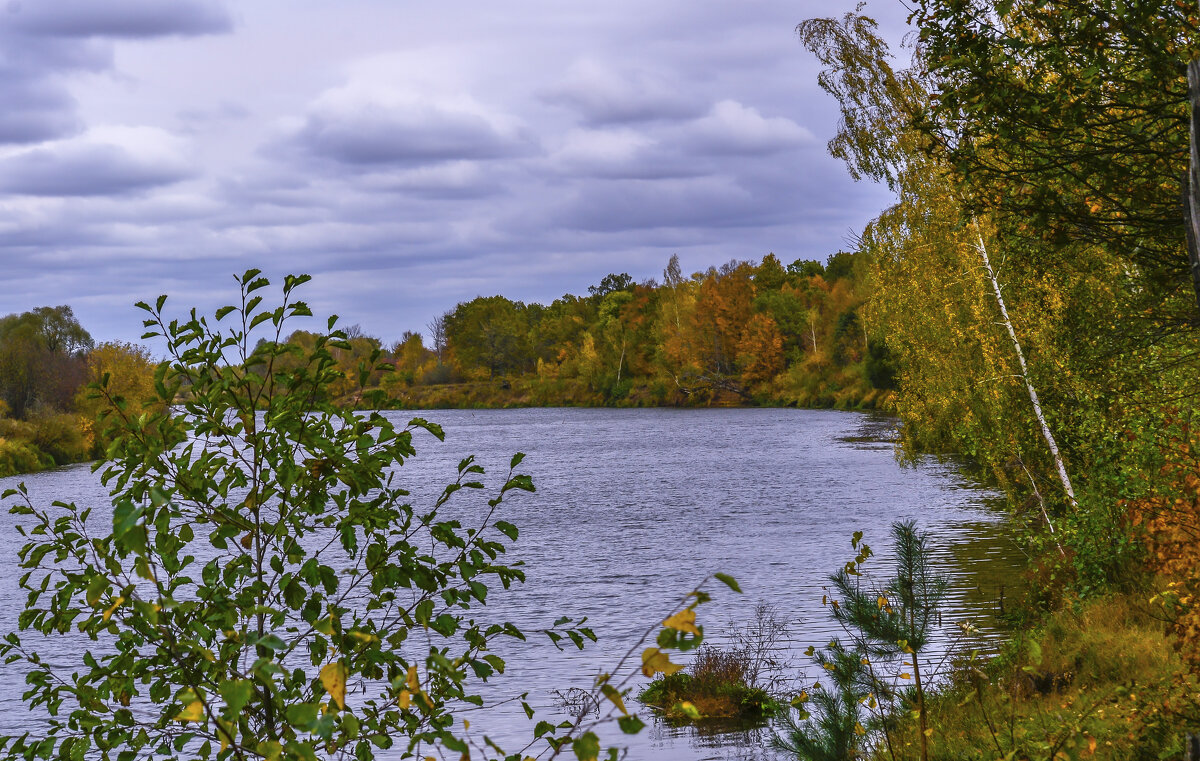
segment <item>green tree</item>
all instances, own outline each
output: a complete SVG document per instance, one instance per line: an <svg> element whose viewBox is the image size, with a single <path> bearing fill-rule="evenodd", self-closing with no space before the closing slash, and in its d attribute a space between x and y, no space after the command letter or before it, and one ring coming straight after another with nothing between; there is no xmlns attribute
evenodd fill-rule
<svg viewBox="0 0 1200 761"><path fill-rule="evenodd" d="M773 747L803 761L852 761L864 757L866 731L862 721L863 705L872 693L868 672L863 667L864 652L856 647L848 649L839 639L833 639L826 649L814 653L813 661L831 684L815 683L813 695L802 693L794 706L799 712L799 717L789 713L783 716L783 731L772 736Z"/></svg>
<svg viewBox="0 0 1200 761"><path fill-rule="evenodd" d="M873 553L857 531L851 542L858 555L830 578L832 589L824 601L832 617L839 623L853 644L847 646L835 638L825 650L815 652L814 660L831 684L815 683L813 696L803 694L792 704L800 710L799 721L790 716L783 735L776 737L775 744L804 761L847 761L868 757L896 757L891 730L898 712L914 710L919 724L920 758L928 759L928 726L921 661L947 590L947 580L935 571L928 533L917 530L914 521L901 521L891 527L896 572L890 578L874 581L861 570ZM911 679L916 687L904 704L897 704L896 680Z"/></svg>
<svg viewBox="0 0 1200 761"><path fill-rule="evenodd" d="M69 409L72 399L82 382L84 369L84 357L93 344L92 338L75 318L71 307L64 305L55 307L40 307L25 313L9 315L0 319L0 399L7 403L13 417L23 418L35 407L40 405L59 410Z"/></svg>
<svg viewBox="0 0 1200 761"><path fill-rule="evenodd" d="M604 277L599 285L589 286L588 291L591 296L602 298L617 291L631 291L634 286L634 282L631 276L627 273L622 273L618 274L609 274Z"/></svg>
<svg viewBox="0 0 1200 761"><path fill-rule="evenodd" d="M528 343L528 326L524 305L501 296L481 297L459 304L446 318L446 337L449 350L466 371L477 368L486 370L488 379L509 371L520 370L532 364Z"/></svg>
<svg viewBox="0 0 1200 761"><path fill-rule="evenodd" d="M1149 0L1052 0L1045 2L974 0L920 0L913 18L920 28L920 56L934 82L930 104L917 123L966 184L965 202L975 211L991 211L1010 234L1053 244L1035 249L1042 267L1088 267L1094 255L1083 256L1068 243L1088 243L1124 260L1146 306L1176 311L1175 319L1191 319L1195 306L1189 294L1180 183L1187 169L1189 139L1186 64L1200 41L1200 17L1196 3ZM1172 292L1186 297L1163 304Z"/></svg>
<svg viewBox="0 0 1200 761"><path fill-rule="evenodd" d="M155 389L155 371L157 364L146 347L123 342L105 342L95 347L87 356L87 385L76 394L75 408L86 420L85 428L91 435L93 456L102 457L114 436L120 435L123 425L118 410L124 404L129 417L135 417L143 411L143 405L149 403L158 406L161 413L163 403Z"/></svg>
<svg viewBox="0 0 1200 761"><path fill-rule="evenodd" d="M837 593L841 598L841 604L832 606L833 617L856 638L856 643L871 657L891 660L908 658L912 668L922 761L928 759L928 744L925 687L921 673L921 657L930 640L931 628L937 617L949 583L933 567L928 533L918 531L913 521L895 523L892 528L893 550L896 560L895 575L878 585L862 583L858 569L844 568L830 578Z"/></svg>
<svg viewBox="0 0 1200 761"><path fill-rule="evenodd" d="M149 307L146 338L165 338L170 359L158 367L154 383L159 406L148 410L114 398L114 416L124 424L101 474L112 495L111 523L103 510L74 504L35 508L24 486L10 491L30 542L20 551L21 586L30 593L19 629L43 636L77 630L95 642L71 665L38 657L35 636L6 635L0 653L28 669L28 706L51 713L45 736L3 737L0 749L7 757L259 759L372 758L381 748L422 755L431 750L465 754L468 736L453 707L482 702L475 688L506 665L491 649L498 639L525 640L513 623L483 623L474 618L494 589L523 581L523 572L503 559L519 529L498 517L508 496L535 488L515 455L503 483L483 505L460 505L463 495L484 489L484 469L468 456L434 505L415 508L394 469L415 454L414 433L443 437L440 428L419 418L400 428L378 413L357 413L331 405L325 388L343 379L332 352L351 350L342 331L313 335L310 349L280 339L287 323L310 312L292 293L308 277L286 277L282 303L272 309L261 302L268 282L252 269L240 277L241 300L209 317L170 319L163 314L165 296ZM586 758L599 741L577 725L565 731L540 730L559 746L573 739ZM593 634L564 618L544 631L553 639L582 643ZM643 659L649 674L670 664L656 648ZM188 394L177 412L169 406L186 386ZM267 340L253 341L255 329L268 331Z"/></svg>

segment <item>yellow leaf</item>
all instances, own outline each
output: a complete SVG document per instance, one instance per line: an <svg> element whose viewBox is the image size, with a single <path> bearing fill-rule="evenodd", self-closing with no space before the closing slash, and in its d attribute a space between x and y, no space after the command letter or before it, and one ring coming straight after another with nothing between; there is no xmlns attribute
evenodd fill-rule
<svg viewBox="0 0 1200 761"><path fill-rule="evenodd" d="M406 686L413 692L419 691L420 687L416 665L413 665L408 668L406 682Z"/></svg>
<svg viewBox="0 0 1200 761"><path fill-rule="evenodd" d="M398 707L402 710L407 710L412 706L411 693L406 690L401 692L398 698Z"/></svg>
<svg viewBox="0 0 1200 761"><path fill-rule="evenodd" d="M263 756L269 761L278 761L282 753L282 745L276 741L266 741L259 744L258 749L259 754Z"/></svg>
<svg viewBox="0 0 1200 761"><path fill-rule="evenodd" d="M686 701L681 701L678 705L681 711L694 720L699 719L703 716L693 703Z"/></svg>
<svg viewBox="0 0 1200 761"><path fill-rule="evenodd" d="M375 635L359 631L352 631L348 634L361 642L368 643L376 641L380 639Z"/></svg>
<svg viewBox="0 0 1200 761"><path fill-rule="evenodd" d="M624 704L623 699L619 691L611 685L605 684L602 688L602 693L620 710L622 714L627 716L628 712Z"/></svg>
<svg viewBox="0 0 1200 761"><path fill-rule="evenodd" d="M682 610L662 622L663 626L680 631L696 635L700 635L700 630L695 626L696 614L694 610Z"/></svg>
<svg viewBox="0 0 1200 761"><path fill-rule="evenodd" d="M181 701L185 704L183 709L176 715L175 720L182 722L198 722L203 720L205 716L203 700L193 691L189 689L181 696Z"/></svg>
<svg viewBox="0 0 1200 761"><path fill-rule="evenodd" d="M105 621L109 621L116 609L125 602L124 596L118 596L115 600L111 607L104 611L101 618Z"/></svg>
<svg viewBox="0 0 1200 761"><path fill-rule="evenodd" d="M334 631L332 618L327 617L319 620L313 624L314 629L321 633L328 635L332 635Z"/></svg>
<svg viewBox="0 0 1200 761"><path fill-rule="evenodd" d="M925 736L927 737L931 737L934 731L933 728L927 728L924 732Z"/></svg>
<svg viewBox="0 0 1200 761"><path fill-rule="evenodd" d="M653 677L655 673L662 673L668 675L675 673L684 668L680 665L671 663L667 655L655 647L645 649L642 656L644 676Z"/></svg>
<svg viewBox="0 0 1200 761"><path fill-rule="evenodd" d="M910 679L912 678L911 674L907 673L903 673L898 676L902 679Z"/></svg>
<svg viewBox="0 0 1200 761"><path fill-rule="evenodd" d="M337 704L339 709L345 709L345 700L347 673L345 665L340 662L326 664L320 671L321 682L333 701Z"/></svg>
<svg viewBox="0 0 1200 761"><path fill-rule="evenodd" d="M860 723L856 723L854 731L856 735L865 735L866 731L864 727Z"/></svg>

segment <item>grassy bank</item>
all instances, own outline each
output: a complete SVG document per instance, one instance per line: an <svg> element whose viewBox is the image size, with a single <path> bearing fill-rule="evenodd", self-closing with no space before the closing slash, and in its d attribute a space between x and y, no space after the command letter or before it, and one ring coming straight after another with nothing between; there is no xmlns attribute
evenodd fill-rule
<svg viewBox="0 0 1200 761"><path fill-rule="evenodd" d="M1164 630L1162 612L1135 595L1122 595L1067 605L1031 629L1015 633L1003 655L988 662L966 657L956 664L950 683L927 697L931 759L1181 759L1184 733L1195 729L1198 713L1197 680ZM902 713L903 720L894 728L893 745L905 757L914 758L919 736L917 722ZM877 758L891 758L885 747L875 754Z"/></svg>
<svg viewBox="0 0 1200 761"><path fill-rule="evenodd" d="M16 420L9 418L0 418L0 477L35 472L58 466L89 460L92 444L91 427L83 416L69 413L56 413L32 417L27 420Z"/></svg>
<svg viewBox="0 0 1200 761"><path fill-rule="evenodd" d="M544 378L537 376L518 376L494 380L387 388L397 409L460 409L546 407L612 407L635 408L662 407L723 407L766 406L856 410L891 409L894 392L875 388L860 379L848 376L845 383L799 382L806 380L803 376L758 388L750 393L710 387L682 389L669 381L629 384L617 395L606 396L578 379ZM347 397L351 403L360 396Z"/></svg>

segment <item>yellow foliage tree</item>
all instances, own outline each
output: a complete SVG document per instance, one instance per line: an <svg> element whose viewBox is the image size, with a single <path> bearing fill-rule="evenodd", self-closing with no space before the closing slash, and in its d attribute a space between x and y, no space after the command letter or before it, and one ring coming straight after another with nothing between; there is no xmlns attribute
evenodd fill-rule
<svg viewBox="0 0 1200 761"><path fill-rule="evenodd" d="M86 360L86 384L99 384L103 389L99 391L85 387L76 394L75 407L83 419L83 434L90 439L93 456L103 456L112 439L108 429L111 416L118 413L134 419L143 412L146 404L158 398L155 388L155 372L157 365L147 348L136 344L121 342L105 342L92 349ZM161 412L161 403L155 402L154 412Z"/></svg>

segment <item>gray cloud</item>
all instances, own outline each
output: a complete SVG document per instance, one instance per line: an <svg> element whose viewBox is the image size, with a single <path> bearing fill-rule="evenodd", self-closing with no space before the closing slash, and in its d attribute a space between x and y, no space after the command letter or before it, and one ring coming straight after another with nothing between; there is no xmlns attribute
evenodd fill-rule
<svg viewBox="0 0 1200 761"><path fill-rule="evenodd" d="M0 159L0 192L18 195L41 196L89 196L122 195L177 182L189 176L191 171L175 147L164 143L161 134L142 132L142 137L158 138L159 145L141 146L142 150L110 140L82 138L24 151ZM137 134L125 133L136 140Z"/></svg>
<svg viewBox="0 0 1200 761"><path fill-rule="evenodd" d="M562 137L560 144L547 158L548 165L563 178L658 179L694 177L711 172L708 162L680 150L680 143L677 137L661 130L647 129L637 130L623 127L593 130L589 129L571 130Z"/></svg>
<svg viewBox="0 0 1200 761"><path fill-rule="evenodd" d="M815 68L791 31L804 11L783 0L738 4L637 3L619 0L581 12L543 1L527 15L471 0L457 12L363 0L333 8L275 0L244 0L231 36L203 36L232 28L227 14L213 2L152 5L150 0L112 4L82 0L27 0L22 27L0 11L0 251L11 288L5 311L69 302L97 337L136 339L139 322L129 303L168 291L177 305L211 309L230 298L230 273L255 265L275 276L304 270L318 276L303 295L318 313L336 312L390 341L464 299L492 293L545 302L595 283L607 272L629 271L637 280L658 276L673 252L688 271L775 251L783 260L824 258L889 201L886 192L853 183L819 145L832 134L836 107L814 86ZM63 9L80 9L84 19L68 19Z"/></svg>
<svg viewBox="0 0 1200 761"><path fill-rule="evenodd" d="M530 138L518 130L499 123L485 112L468 104L442 103L421 99L386 102L354 99L321 104L308 115L303 126L291 138L291 145L310 155L352 165L397 164L411 165L445 161L494 159L513 156L530 151Z"/></svg>
<svg viewBox="0 0 1200 761"><path fill-rule="evenodd" d="M0 144L19 144L39 142L67 136L78 132L83 126L76 113L76 101L60 83L34 77L22 77L19 72L0 67L0 102L5 106L0 112Z"/></svg>
<svg viewBox="0 0 1200 761"><path fill-rule="evenodd" d="M166 36L190 36L229 32L232 28L232 20L222 4L209 0L173 0L169 3L157 0L47 0L14 0L8 4L4 20L7 27L29 35L81 38L92 37L143 38Z"/></svg>
<svg viewBox="0 0 1200 761"><path fill-rule="evenodd" d="M708 227L740 227L765 223L766 209L755 202L754 195L731 178L714 176L688 180L639 180L602 182L589 185L579 191L550 217L554 224L569 228L600 232L607 231L703 226Z"/></svg>
<svg viewBox="0 0 1200 761"><path fill-rule="evenodd" d="M112 62L111 49L91 41L35 40L12 34L0 27L0 83L0 103L4 104L0 116L0 144L29 144L65 137L79 132L85 126L77 111L77 102L70 92L66 81L68 74L102 71Z"/></svg>
<svg viewBox="0 0 1200 761"><path fill-rule="evenodd" d="M592 59L583 59L575 62L568 68L564 80L542 91L541 96L545 102L569 108L577 112L584 122L593 125L617 124L648 121L682 119L695 116L703 112L703 101L686 95L670 85L665 78L655 76L643 71L621 72Z"/></svg>
<svg viewBox="0 0 1200 761"><path fill-rule="evenodd" d="M10 0L0 13L0 100L4 105L0 118L0 145L37 143L76 134L84 127L76 98L70 94L69 79L77 74L109 72L113 64L112 39L190 36L230 31L233 25L224 7L213 0L183 0L167 3L150 0Z"/></svg>
<svg viewBox="0 0 1200 761"><path fill-rule="evenodd" d="M732 100L723 100L713 105L708 115L688 125L683 138L691 151L702 154L768 155L815 143L815 139L811 132L785 117L763 117L758 110Z"/></svg>

